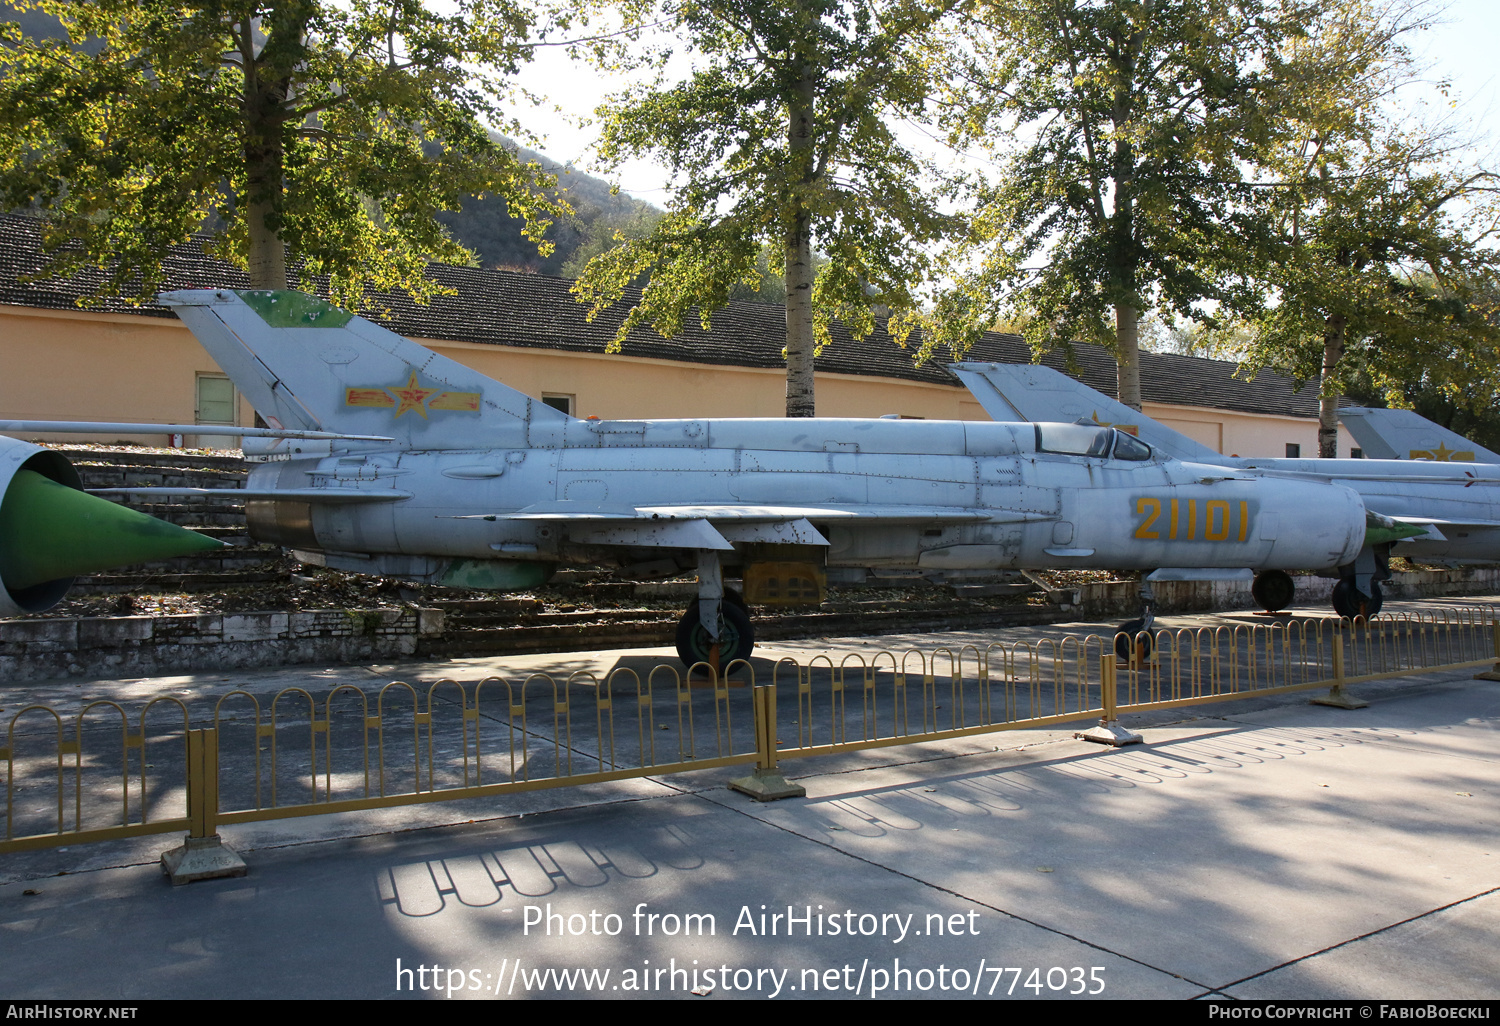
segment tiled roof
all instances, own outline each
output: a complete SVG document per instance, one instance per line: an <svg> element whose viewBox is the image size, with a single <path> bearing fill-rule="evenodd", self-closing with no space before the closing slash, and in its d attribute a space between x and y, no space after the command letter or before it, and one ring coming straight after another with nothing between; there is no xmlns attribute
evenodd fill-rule
<svg viewBox="0 0 1500 1026"><path fill-rule="evenodd" d="M456 292L419 307L404 293L371 295L371 306L391 311L385 326L409 337L528 348L602 353L621 323L626 307L621 303L589 323L584 306L570 293L571 280L523 273L432 265L432 277ZM1242 412L1317 417L1316 387L1309 384L1298 393L1289 378L1263 371L1250 383L1235 377L1235 363L1145 352L1141 354L1142 395L1147 402L1208 407ZM751 367L784 367L785 320L780 306L736 302L712 315L712 330L704 331L696 318L688 318L681 336L667 340L648 327L633 331L623 344L623 355L715 365ZM20 280L42 267L39 226L33 218L0 214L0 304L49 309L71 309L103 279L99 272L29 283ZM817 360L818 371L902 379L961 387L937 360L915 367L910 350L897 347L880 327L867 339L853 340L842 325L834 325L833 342ZM175 250L165 265L167 288L249 287L245 273L188 245ZM1074 349L1082 381L1107 395L1116 392L1115 360L1100 347L1082 344ZM987 332L965 358L980 362L1030 363L1030 352L1019 336ZM90 309L171 318L171 311L155 304L133 306L118 300L105 300ZM1052 355L1043 362L1066 371L1060 356Z"/></svg>

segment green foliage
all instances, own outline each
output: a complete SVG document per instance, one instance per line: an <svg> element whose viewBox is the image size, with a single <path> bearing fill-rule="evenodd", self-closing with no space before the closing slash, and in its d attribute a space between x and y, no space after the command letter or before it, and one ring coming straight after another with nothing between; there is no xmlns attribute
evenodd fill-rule
<svg viewBox="0 0 1500 1026"><path fill-rule="evenodd" d="M969 243L956 259L960 285L942 299L932 340L963 350L985 326L1008 314L1026 321L1026 338L1038 352L1085 339L1133 360L1138 313L1154 309L1176 318L1211 320L1209 309L1252 309L1256 295L1236 241L1255 234L1241 171L1269 136L1283 47L1298 35L1303 5L1296 0L999 0L978 4L975 23L966 30L968 58L950 96L949 127L957 141L991 152L1004 174L983 192Z"/></svg>
<svg viewBox="0 0 1500 1026"><path fill-rule="evenodd" d="M1362 375L1380 389L1399 392L1406 383L1424 380L1441 387L1482 389L1494 394L1500 384L1495 361L1500 340L1495 322L1496 267L1493 252L1478 244L1482 237L1452 208L1466 183L1442 171L1405 175L1385 169L1286 192L1283 202L1296 203L1299 223L1272 272L1278 301L1262 318L1249 365L1276 367L1300 380L1320 381L1324 395L1343 392ZM1329 374L1323 369L1334 331L1340 348Z"/></svg>
<svg viewBox="0 0 1500 1026"><path fill-rule="evenodd" d="M575 291L598 311L621 299L632 282L647 281L641 297L626 316L615 344L642 323L667 335L676 334L692 310L706 326L713 311L774 275L786 278L791 376L805 383L807 399L796 412L811 412L811 355L829 341L831 320L840 319L858 336L873 330L875 306L914 311L930 266L925 247L949 233L957 222L940 211L927 185L942 176L898 140L891 125L899 118L921 119L935 68L925 47L926 32L951 5L905 0L668 0L659 11L693 55L693 70L679 82L643 85L601 108L604 156L609 160L651 154L673 174L676 184L668 212L651 233L599 254L584 270ZM814 268L814 246L824 261Z"/></svg>
<svg viewBox="0 0 1500 1026"><path fill-rule="evenodd" d="M1274 258L1263 277L1274 294L1246 363L1252 368L1270 365L1299 379L1320 381L1325 449L1331 449L1338 394L1354 389L1374 389L1401 406L1418 400L1462 409L1476 397L1500 393L1500 320L1496 316L1500 269L1492 243L1500 215L1492 201L1500 177L1484 171L1455 169L1450 144L1437 133L1404 131L1393 125L1381 102L1396 86L1410 81L1415 71L1402 39L1420 23L1402 19L1402 11L1346 0L1326 5L1287 66L1300 72L1302 85L1265 157Z"/></svg>
<svg viewBox="0 0 1500 1026"><path fill-rule="evenodd" d="M67 30L67 39L30 38L13 24L0 30L0 202L46 215L55 273L93 264L110 268L105 292L143 297L160 287L165 254L206 225L222 225L212 250L250 269L256 287L283 287L285 246L310 275L329 275L331 295L340 303L357 306L366 287L407 289L421 298L436 290L423 274L427 259L466 262L470 254L452 240L435 216L474 194L500 194L537 240L558 206L537 194L538 170L492 139L485 125L502 123L506 76L528 57L538 15L520 0L456 0L440 15L416 0L27 0L13 0L14 8L56 16Z"/></svg>
<svg viewBox="0 0 1500 1026"><path fill-rule="evenodd" d="M589 262L612 248L648 237L662 218L662 212L642 202L631 205L611 204L611 209L581 208L575 203L580 219L581 238L562 266L561 271L567 277L578 278L583 274ZM583 217L591 212L595 215L585 222Z"/></svg>

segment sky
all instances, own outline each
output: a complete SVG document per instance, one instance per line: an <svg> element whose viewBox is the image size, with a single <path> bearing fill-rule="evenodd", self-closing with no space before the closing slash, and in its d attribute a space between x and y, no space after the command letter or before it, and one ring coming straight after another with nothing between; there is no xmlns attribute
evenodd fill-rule
<svg viewBox="0 0 1500 1026"><path fill-rule="evenodd" d="M1438 7L1437 24L1413 38L1414 48L1426 70L1421 82L1405 91L1405 103L1424 106L1428 116L1448 119L1461 134L1472 139L1471 152L1475 159L1500 164L1500 63L1494 56L1500 48L1500 0L1456 0ZM588 118L596 106L623 83L602 78L586 66L569 60L560 49L543 49L521 77L522 86L549 99L573 119ZM541 112L523 112L521 117L542 139L539 148L551 158L590 173L601 173L593 147L597 130L568 123L563 117ZM630 162L617 171L602 174L626 193L664 207L670 196L667 172L648 160ZM1445 78L1452 83L1447 100L1437 93L1434 85Z"/></svg>

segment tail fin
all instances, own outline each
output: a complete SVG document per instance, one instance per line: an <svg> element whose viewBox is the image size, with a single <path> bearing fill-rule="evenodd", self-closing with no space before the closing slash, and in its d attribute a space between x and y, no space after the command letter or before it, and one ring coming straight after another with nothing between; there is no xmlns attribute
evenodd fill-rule
<svg viewBox="0 0 1500 1026"><path fill-rule="evenodd" d="M1180 460L1212 464L1226 464L1224 455L1055 370L1046 366L979 363L957 363L949 366L995 421L1072 421L1084 419L1132 433L1155 448Z"/></svg>
<svg viewBox="0 0 1500 1026"><path fill-rule="evenodd" d="M1408 410L1365 408L1340 408L1339 415L1344 425L1359 443L1365 457L1377 459L1423 459L1448 462L1500 463L1500 456L1481 446Z"/></svg>
<svg viewBox="0 0 1500 1026"><path fill-rule="evenodd" d="M399 446L411 448L464 448L525 434L533 423L566 422L567 415L379 326L304 293L289 291L188 290L161 294L159 301L173 309L266 421L274 426L394 436Z"/></svg>

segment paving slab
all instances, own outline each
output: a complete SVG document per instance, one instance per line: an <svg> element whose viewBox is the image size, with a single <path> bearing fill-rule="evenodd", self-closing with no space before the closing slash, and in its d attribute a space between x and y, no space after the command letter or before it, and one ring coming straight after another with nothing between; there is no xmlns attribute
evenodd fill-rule
<svg viewBox="0 0 1500 1026"><path fill-rule="evenodd" d="M1394 1000L1427 1001L1441 1000L1496 999L1496 938L1500 936L1500 894L1493 890L1322 951L1224 990L1226 996L1244 1000L1276 999L1290 993L1309 999L1336 999L1352 995L1375 995Z"/></svg>
<svg viewBox="0 0 1500 1026"><path fill-rule="evenodd" d="M1432 724L1447 720L1453 729L1425 731L1446 742L1459 732L1496 741L1500 716L1474 716L1500 698L1492 682L1453 681L1451 687L1383 701L1374 714L1291 705L1275 711L1276 725L1237 724L1233 715L1150 729L1146 746L1081 753L1063 747L1054 758L1038 758L1041 749L969 758L946 775L931 767L891 767L851 776L798 778L810 793L807 801L752 808L749 814L1057 930L1088 922L1084 937L1213 990L1286 962L1487 890L1500 882L1500 758L1424 749L1410 731L1397 758L1376 732L1362 738L1346 716ZM989 835L988 858L976 861L962 840L978 833Z"/></svg>
<svg viewBox="0 0 1500 1026"><path fill-rule="evenodd" d="M760 997L1251 998L1500 998L1500 958L1492 950L1500 909L1500 685L1453 673L1360 685L1371 706L1354 712L1307 705L1305 696L1272 696L1130 718L1148 744L1116 751L1072 740L1072 727L1008 732L783 763L810 796L762 806L722 786L735 771L712 770L410 808L225 827L224 836L247 858L249 876L172 888L154 863L172 835L0 858L0 993L15 998L393 997L656 996ZM137 702L169 690L212 699L231 691L433 680L643 666L665 652L644 650L358 667L305 667L121 681L47 682L5 692L5 702L111 697ZM766 655L898 648L906 638L775 644ZM918 638L925 646L1017 640L1033 628Z"/></svg>

